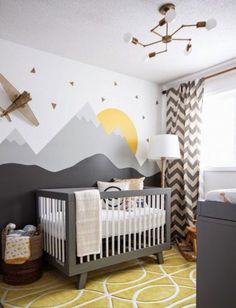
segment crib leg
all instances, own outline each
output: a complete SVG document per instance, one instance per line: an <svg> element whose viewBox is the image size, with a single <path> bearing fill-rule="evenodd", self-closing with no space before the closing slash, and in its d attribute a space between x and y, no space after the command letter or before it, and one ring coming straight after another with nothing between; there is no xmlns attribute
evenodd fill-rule
<svg viewBox="0 0 236 308"><path fill-rule="evenodd" d="M163 254L164 253L160 252L156 254L157 259L157 263L159 264L163 264L164 263Z"/></svg>
<svg viewBox="0 0 236 308"><path fill-rule="evenodd" d="M82 273L77 276L77 289L84 289L86 285L87 279L87 272L83 273Z"/></svg>

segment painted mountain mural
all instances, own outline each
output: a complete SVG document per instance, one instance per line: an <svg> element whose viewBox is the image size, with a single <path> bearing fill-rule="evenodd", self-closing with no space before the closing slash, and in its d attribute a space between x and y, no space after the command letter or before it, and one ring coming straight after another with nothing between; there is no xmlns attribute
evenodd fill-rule
<svg viewBox="0 0 236 308"><path fill-rule="evenodd" d="M132 152L126 140L118 129L110 134L106 132L98 120L95 113L88 103L80 111L38 154L35 154L28 144L27 144L22 136L15 129L0 145L0 164L5 164L14 163L24 165L36 165L52 172L57 172L71 167L75 165L79 162L95 154L103 154L118 168L125 168L129 167L135 169L141 174L148 176L156 174L159 170L156 163L148 160L141 166Z"/></svg>

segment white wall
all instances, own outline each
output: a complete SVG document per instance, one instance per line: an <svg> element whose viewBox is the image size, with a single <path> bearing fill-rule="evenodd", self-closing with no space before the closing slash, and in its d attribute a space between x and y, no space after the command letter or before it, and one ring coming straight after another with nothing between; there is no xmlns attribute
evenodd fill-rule
<svg viewBox="0 0 236 308"><path fill-rule="evenodd" d="M160 106L155 103L161 100L160 89L157 84L143 80L138 79L114 72L68 59L13 43L5 40L0 40L0 49L1 53L0 62L1 73L20 91L26 90L30 92L33 99L30 106L40 122L40 126L36 128L31 126L16 111L12 116L12 121L10 124L5 118L0 121L0 144L15 129L17 129L35 153L39 153L54 137L78 112L88 102L96 114L105 109L110 108L116 108L125 112L136 127L138 138L138 148L136 153L136 157L141 165L146 159L147 138L161 130L161 113ZM0 91L0 106L7 107L10 102L4 91ZM36 70L36 74L29 73L33 66ZM53 102L58 105L54 111L51 105ZM69 82L74 80L75 84L72 88ZM118 86L113 86L116 80ZM101 101L101 97L105 98L104 102ZM134 98L137 94L138 98Z"/></svg>

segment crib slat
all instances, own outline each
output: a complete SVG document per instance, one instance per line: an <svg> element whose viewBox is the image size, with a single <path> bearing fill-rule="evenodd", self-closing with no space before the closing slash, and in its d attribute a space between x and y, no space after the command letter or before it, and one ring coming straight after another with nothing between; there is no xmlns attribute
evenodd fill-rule
<svg viewBox="0 0 236 308"><path fill-rule="evenodd" d="M157 201L157 195L155 195L154 198L154 212L155 210L154 215L154 230L153 228L154 232L154 245L157 245L157 231L156 233L157 227L157 218L158 214Z"/></svg>
<svg viewBox="0 0 236 308"><path fill-rule="evenodd" d="M51 207L52 213L52 254L54 258L55 256L55 204L56 200L54 198L52 201L52 209Z"/></svg>
<svg viewBox="0 0 236 308"><path fill-rule="evenodd" d="M50 197L49 202L49 235L50 243L49 241L50 245L50 255L52 255L53 246L52 241L52 229L53 225L52 220L52 201L53 201Z"/></svg>
<svg viewBox="0 0 236 308"><path fill-rule="evenodd" d="M108 213L109 215L108 210L108 199L105 199L105 203L106 215L106 257L110 256L109 255L109 243L108 228Z"/></svg>
<svg viewBox="0 0 236 308"><path fill-rule="evenodd" d="M40 197L40 201L41 215L41 222L43 233L43 247L45 251L46 236L45 229L45 201L43 197Z"/></svg>
<svg viewBox="0 0 236 308"><path fill-rule="evenodd" d="M44 223L45 239L45 250L47 253L47 246L48 248L47 244L48 246L47 237L47 200L48 199L44 198Z"/></svg>
<svg viewBox="0 0 236 308"><path fill-rule="evenodd" d="M142 207L141 209L141 197L138 198L139 214L139 249L141 249L141 240L142 230L141 226L142 222L141 211Z"/></svg>
<svg viewBox="0 0 236 308"><path fill-rule="evenodd" d="M45 223L45 249L46 253L48 251L48 247L47 234L47 198L44 198L44 207L45 213L44 211Z"/></svg>
<svg viewBox="0 0 236 308"><path fill-rule="evenodd" d="M150 248L151 244L151 199L150 197L152 196L148 195L148 245Z"/></svg>
<svg viewBox="0 0 236 308"><path fill-rule="evenodd" d="M131 199L129 196L128 201L128 207L129 223L129 227L128 242L128 250L130 253L131 249Z"/></svg>
<svg viewBox="0 0 236 308"><path fill-rule="evenodd" d="M120 221L121 219L120 214L121 200L119 197L117 201L118 203L117 202L118 206L118 238L117 236L118 240L118 256L120 253Z"/></svg>
<svg viewBox="0 0 236 308"><path fill-rule="evenodd" d="M115 254L115 229L114 231L115 226L114 223L115 225L114 216L114 210L115 212L114 206L115 206L114 202L114 198L112 198L112 256L116 255Z"/></svg>
<svg viewBox="0 0 236 308"><path fill-rule="evenodd" d="M66 201L62 201L62 261L64 264L65 260L65 245L66 235L65 231L66 229L65 222L66 222L65 217L66 205Z"/></svg>
<svg viewBox="0 0 236 308"><path fill-rule="evenodd" d="M156 214L155 203L155 195L152 195L151 199L152 197L152 236L153 240L152 244L154 247L155 243L155 223L156 219L155 218Z"/></svg>
<svg viewBox="0 0 236 308"><path fill-rule="evenodd" d="M49 232L49 228L50 224L49 219L49 198L46 198L46 210L47 216L46 223L47 221L46 225L47 239L47 251L49 254L50 250L49 241L50 241Z"/></svg>
<svg viewBox="0 0 236 308"><path fill-rule="evenodd" d="M161 214L161 224L162 222L161 231L161 243L164 243L164 227L163 220L164 216L163 218L164 207L165 199L165 195L162 194L161 197L161 211L162 209Z"/></svg>
<svg viewBox="0 0 236 308"><path fill-rule="evenodd" d="M144 209L143 207L144 215L144 248L146 248L146 242L147 232L146 234L147 226L147 220L148 216L147 211L147 207L145 203L144 204Z"/></svg>
<svg viewBox="0 0 236 308"><path fill-rule="evenodd" d="M123 253L127 252L126 251L126 212L124 208L125 208L125 204L126 200L124 198L123 200Z"/></svg>
<svg viewBox="0 0 236 308"><path fill-rule="evenodd" d="M160 195L158 195L157 202L158 213L156 217L157 223L157 243L159 246L160 242Z"/></svg>
<svg viewBox="0 0 236 308"><path fill-rule="evenodd" d="M137 248L136 245L137 245L136 241L137 233L136 229L137 215L137 199L135 199L134 210L134 250L138 249Z"/></svg>
<svg viewBox="0 0 236 308"><path fill-rule="evenodd" d="M55 236L55 256L58 260L58 224L59 226L58 216L59 212L58 211L58 200L55 200L54 205L54 209L52 210L56 213L54 213L55 217L55 230L54 228Z"/></svg>
<svg viewBox="0 0 236 308"><path fill-rule="evenodd" d="M62 227L61 229L62 223L62 214L61 216L62 212L61 214L62 208L62 201L60 200L58 201L59 205L59 221L58 225L59 231L58 235L59 243L58 247L59 249L59 260L61 261L62 258L60 257L62 256L61 251L62 253L61 246L61 235L62 229L61 231Z"/></svg>
<svg viewBox="0 0 236 308"><path fill-rule="evenodd" d="M100 250L99 259L102 259L103 257L103 238L102 238L101 239L101 246ZM103 233L102 227L104 226L102 224L101 228L101 238ZM100 222L102 223L102 221Z"/></svg>

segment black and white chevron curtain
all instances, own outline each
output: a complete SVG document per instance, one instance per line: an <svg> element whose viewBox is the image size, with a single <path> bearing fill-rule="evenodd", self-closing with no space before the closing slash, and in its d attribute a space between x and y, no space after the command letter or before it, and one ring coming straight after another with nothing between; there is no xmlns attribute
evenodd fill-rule
<svg viewBox="0 0 236 308"><path fill-rule="evenodd" d="M196 210L199 191L200 156L201 134L201 117L203 97L204 87L204 80L202 79L197 81L193 81L186 83L182 83L177 89L171 88L167 91L167 133L172 134L176 134L179 138L180 145L181 159L172 161L168 163L166 177L168 187L172 187L172 193L171 197L172 205L172 238L179 237L185 237L186 226L192 224L196 214Z"/></svg>

